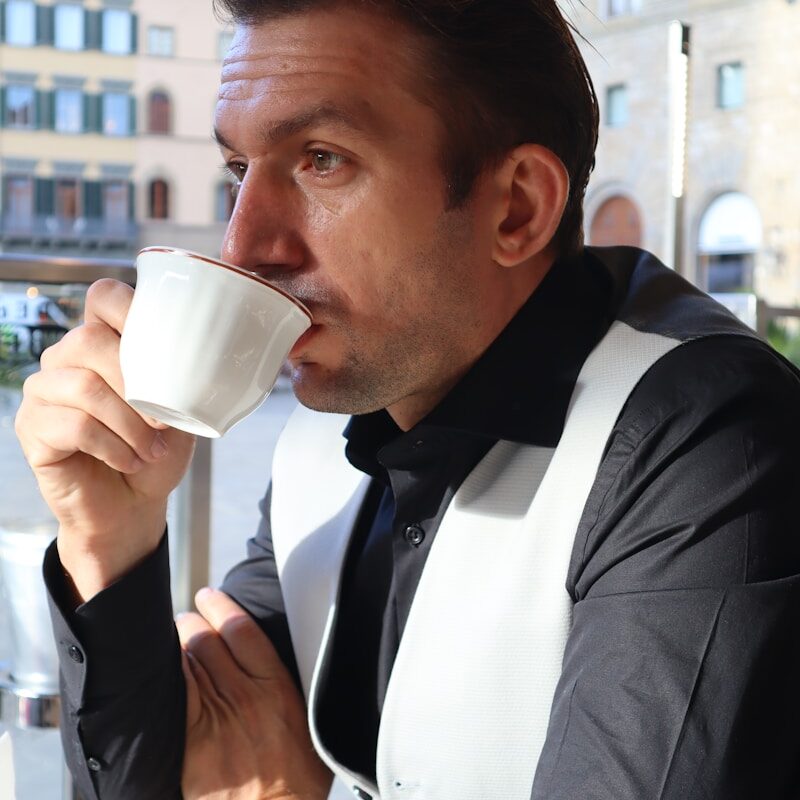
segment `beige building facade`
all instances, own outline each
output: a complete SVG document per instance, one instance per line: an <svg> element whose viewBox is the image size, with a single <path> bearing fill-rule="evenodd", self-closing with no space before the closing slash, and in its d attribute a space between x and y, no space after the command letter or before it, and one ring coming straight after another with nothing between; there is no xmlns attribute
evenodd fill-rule
<svg viewBox="0 0 800 800"><path fill-rule="evenodd" d="M137 218L141 220L140 239L142 246L157 244L175 245L217 256L232 205L231 183L223 176L218 148L212 137L213 116L221 64L231 33L214 17L210 0L137 0L143 47L136 64L135 92L141 100L135 176L137 184L142 187L137 204Z"/></svg>
<svg viewBox="0 0 800 800"><path fill-rule="evenodd" d="M211 0L1 0L0 13L0 251L131 257L140 247L165 243L218 255L231 203L230 185L219 170L220 158L211 136L216 90L222 56L230 39L230 31L213 16Z"/></svg>
<svg viewBox="0 0 800 800"><path fill-rule="evenodd" d="M595 84L601 108L601 128L596 167L586 199L587 239L594 244L635 243L653 251L704 289L720 292L753 291L774 306L800 305L800 105L800 4L787 0L587 0L583 11L576 2L562 4L587 41L580 44ZM685 24L688 47L670 37L670 26L675 19ZM682 75L687 74L684 126L673 102L683 92ZM682 199L675 201L676 181L683 184ZM683 136L685 130L685 164L679 157ZM672 238L677 229L677 255Z"/></svg>

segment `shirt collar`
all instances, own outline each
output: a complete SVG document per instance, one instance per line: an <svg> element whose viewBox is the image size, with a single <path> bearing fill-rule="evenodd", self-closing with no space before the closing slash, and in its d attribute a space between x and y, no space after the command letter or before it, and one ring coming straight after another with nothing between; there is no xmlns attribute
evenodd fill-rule
<svg viewBox="0 0 800 800"><path fill-rule="evenodd" d="M452 432L555 448L561 436L568 406L580 370L586 358L610 325L613 288L611 278L601 263L586 250L579 257L557 260L544 279L506 327L438 406L404 435L385 410L352 417L344 433L348 441L347 454L354 466L375 475L376 455L382 447L400 437L413 439L439 432Z"/></svg>

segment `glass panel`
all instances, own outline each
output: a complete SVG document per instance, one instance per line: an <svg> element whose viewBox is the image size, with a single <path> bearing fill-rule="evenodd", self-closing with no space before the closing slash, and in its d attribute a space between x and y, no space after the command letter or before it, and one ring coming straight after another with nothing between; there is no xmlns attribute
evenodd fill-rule
<svg viewBox="0 0 800 800"><path fill-rule="evenodd" d="M128 217L128 187L126 183L121 181L107 182L103 188L103 205L104 217L107 222L118 225L127 221Z"/></svg>
<svg viewBox="0 0 800 800"><path fill-rule="evenodd" d="M115 136L125 136L129 134L130 126L130 104L128 95L120 93L105 93L103 96L103 131L106 135Z"/></svg>
<svg viewBox="0 0 800 800"><path fill-rule="evenodd" d="M607 91L607 125L610 127L620 127L626 124L628 120L628 110L627 89L626 85L610 86Z"/></svg>
<svg viewBox="0 0 800 800"><path fill-rule="evenodd" d="M64 133L78 133L82 131L83 119L83 96L81 90L69 89L57 89L55 93L55 130Z"/></svg>
<svg viewBox="0 0 800 800"><path fill-rule="evenodd" d="M84 21L85 17L83 7L75 5L56 5L55 10L55 46L60 49L71 50L81 50L84 46Z"/></svg>
<svg viewBox="0 0 800 800"><path fill-rule="evenodd" d="M30 222L33 215L33 182L31 178L25 177L7 177L7 218L9 222L20 224Z"/></svg>
<svg viewBox="0 0 800 800"><path fill-rule="evenodd" d="M219 34L218 45L218 57L220 60L224 59L231 45L234 36L233 32L226 31Z"/></svg>
<svg viewBox="0 0 800 800"><path fill-rule="evenodd" d="M151 26L148 30L148 51L151 55L164 56L172 56L174 53L174 29L167 27Z"/></svg>
<svg viewBox="0 0 800 800"><path fill-rule="evenodd" d="M127 11L116 9L105 9L103 13L103 29L102 48L104 52L115 54L129 54L131 50L131 14Z"/></svg>
<svg viewBox="0 0 800 800"><path fill-rule="evenodd" d="M35 43L35 3L19 0L9 0L6 5L5 13L6 17L6 42L13 45L30 46Z"/></svg>
<svg viewBox="0 0 800 800"><path fill-rule="evenodd" d="M745 98L744 87L744 66L740 63L722 64L718 69L718 103L721 108L734 108L741 107L744 103Z"/></svg>
<svg viewBox="0 0 800 800"><path fill-rule="evenodd" d="M708 261L707 283L709 292L735 292L752 289L753 258L752 254L742 254L733 253L709 256Z"/></svg>
<svg viewBox="0 0 800 800"><path fill-rule="evenodd" d="M168 186L165 180L158 179L150 183L150 201L149 216L153 219L167 219L169 215L169 209Z"/></svg>
<svg viewBox="0 0 800 800"><path fill-rule="evenodd" d="M79 214L78 201L78 182L74 179L59 179L56 181L55 204L56 216L64 220L73 220L77 218Z"/></svg>
<svg viewBox="0 0 800 800"><path fill-rule="evenodd" d="M168 96L162 92L154 92L150 95L149 102L149 132L166 134L170 132L170 101Z"/></svg>
<svg viewBox="0 0 800 800"><path fill-rule="evenodd" d="M6 123L8 127L17 128L29 128L34 126L34 113L35 91L33 87L27 86L9 86L6 91Z"/></svg>
<svg viewBox="0 0 800 800"><path fill-rule="evenodd" d="M215 218L217 222L226 222L231 218L235 202L235 186L226 181L219 184L216 191Z"/></svg>

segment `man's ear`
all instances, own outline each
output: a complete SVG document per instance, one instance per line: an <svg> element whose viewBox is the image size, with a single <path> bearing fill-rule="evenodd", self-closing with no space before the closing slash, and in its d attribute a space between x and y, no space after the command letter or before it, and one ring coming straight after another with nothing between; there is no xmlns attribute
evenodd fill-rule
<svg viewBox="0 0 800 800"><path fill-rule="evenodd" d="M568 173L562 161L550 150L540 145L524 144L514 149L494 175L502 199L497 211L492 258L498 264L505 267L513 267L544 251L551 242L559 226L569 195L570 182Z"/></svg>

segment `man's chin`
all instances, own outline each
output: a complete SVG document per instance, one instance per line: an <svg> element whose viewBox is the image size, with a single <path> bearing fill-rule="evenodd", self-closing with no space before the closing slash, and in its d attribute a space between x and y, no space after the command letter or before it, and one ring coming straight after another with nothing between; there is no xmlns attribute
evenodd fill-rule
<svg viewBox="0 0 800 800"><path fill-rule="evenodd" d="M309 409L321 412L352 415L368 413L384 407L374 399L367 396L361 387L364 383L351 380L316 363L310 362L291 362L291 381L293 390L298 402Z"/></svg>

